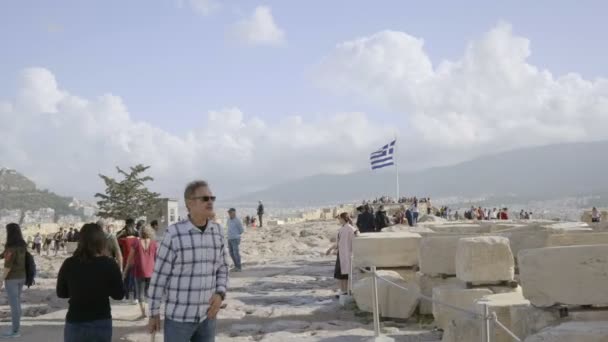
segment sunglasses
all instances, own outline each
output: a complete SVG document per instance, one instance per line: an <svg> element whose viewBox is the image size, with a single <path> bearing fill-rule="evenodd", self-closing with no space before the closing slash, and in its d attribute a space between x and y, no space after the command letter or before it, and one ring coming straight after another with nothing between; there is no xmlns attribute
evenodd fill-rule
<svg viewBox="0 0 608 342"><path fill-rule="evenodd" d="M200 196L198 197L193 197L189 199L194 200L199 200L203 202L208 202L210 201L215 202L216 198L216 196Z"/></svg>

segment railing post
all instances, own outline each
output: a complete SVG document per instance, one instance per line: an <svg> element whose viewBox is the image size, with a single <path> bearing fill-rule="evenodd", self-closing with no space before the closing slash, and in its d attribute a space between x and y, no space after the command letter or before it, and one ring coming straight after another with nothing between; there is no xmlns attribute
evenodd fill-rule
<svg viewBox="0 0 608 342"><path fill-rule="evenodd" d="M481 303L482 305L482 319L481 340L483 342L491 342L491 334L490 317L489 308L487 303Z"/></svg>
<svg viewBox="0 0 608 342"><path fill-rule="evenodd" d="M353 275L354 263L354 251L351 251L350 262L350 270L348 282L348 294L352 296L353 295L352 290L353 292L353 279L354 273Z"/></svg>
<svg viewBox="0 0 608 342"><path fill-rule="evenodd" d="M378 291L376 267L376 266L371 266L372 276L372 293L373 291L372 297L373 313L374 329L375 337L380 337L380 323L379 314Z"/></svg>

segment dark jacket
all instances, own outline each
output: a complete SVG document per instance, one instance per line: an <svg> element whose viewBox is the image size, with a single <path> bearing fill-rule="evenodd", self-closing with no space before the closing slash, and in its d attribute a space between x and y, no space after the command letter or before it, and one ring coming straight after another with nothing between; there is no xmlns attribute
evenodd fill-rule
<svg viewBox="0 0 608 342"><path fill-rule="evenodd" d="M360 214L359 215L357 219L357 224L356 222L358 228L361 233L371 232L375 232L376 231L374 214L369 212L364 212Z"/></svg>
<svg viewBox="0 0 608 342"><path fill-rule="evenodd" d="M264 206L261 204L260 203L257 209L257 214L259 215L263 215L264 213Z"/></svg>
<svg viewBox="0 0 608 342"><path fill-rule="evenodd" d="M380 231L381 229L389 226L390 225L390 221L385 211L377 211L376 213L375 222L375 226L376 230Z"/></svg>

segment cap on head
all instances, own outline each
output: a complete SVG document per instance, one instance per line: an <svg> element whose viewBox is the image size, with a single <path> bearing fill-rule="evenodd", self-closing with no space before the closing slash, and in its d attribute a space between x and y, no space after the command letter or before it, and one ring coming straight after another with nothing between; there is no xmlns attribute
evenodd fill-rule
<svg viewBox="0 0 608 342"><path fill-rule="evenodd" d="M236 209L234 208L230 208L228 211L229 213L232 212L236 212Z"/></svg>

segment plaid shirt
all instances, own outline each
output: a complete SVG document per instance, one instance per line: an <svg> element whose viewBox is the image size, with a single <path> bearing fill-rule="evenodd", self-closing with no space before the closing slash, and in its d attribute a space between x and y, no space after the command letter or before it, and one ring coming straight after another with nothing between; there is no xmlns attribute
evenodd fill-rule
<svg viewBox="0 0 608 342"><path fill-rule="evenodd" d="M209 221L204 233L189 221L185 220L168 227L158 251L148 293L150 300L150 315L159 315L162 298L166 297L165 318L180 322L200 322L205 320L211 297L218 292L226 292L228 276L228 267L225 250L225 241L221 227L217 224Z"/></svg>

